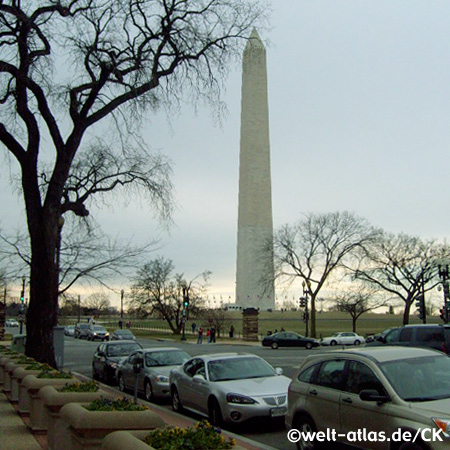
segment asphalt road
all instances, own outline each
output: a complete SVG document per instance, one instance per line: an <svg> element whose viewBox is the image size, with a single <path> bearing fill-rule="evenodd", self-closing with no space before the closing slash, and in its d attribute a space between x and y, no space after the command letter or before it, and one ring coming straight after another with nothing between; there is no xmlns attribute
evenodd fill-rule
<svg viewBox="0 0 450 450"><path fill-rule="evenodd" d="M200 345L177 341L162 341L146 339L137 340L145 347L176 347L182 349L192 356L203 354L235 352L242 352L255 354L265 359L273 366L282 368L285 376L292 377L302 361L307 355L316 352L328 351L327 347L323 349L306 350L302 348L283 348L275 350L257 345L233 344L211 344L205 343ZM296 446L287 440L284 421L279 419L275 421L259 419L237 426L224 427L235 433L277 449L284 450L295 450ZM91 377L92 354L99 343L65 337L65 361L64 368ZM163 407L171 409L170 401L163 405ZM192 415L195 419L200 419L200 417Z"/></svg>

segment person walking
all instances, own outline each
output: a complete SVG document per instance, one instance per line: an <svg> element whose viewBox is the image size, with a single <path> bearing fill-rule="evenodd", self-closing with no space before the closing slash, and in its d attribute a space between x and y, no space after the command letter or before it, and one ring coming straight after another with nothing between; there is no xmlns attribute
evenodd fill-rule
<svg viewBox="0 0 450 450"><path fill-rule="evenodd" d="M215 343L216 341L216 331L214 327L212 327L210 331L210 341L211 343Z"/></svg>
<svg viewBox="0 0 450 450"><path fill-rule="evenodd" d="M198 329L198 335L197 344L202 344L203 333L203 329L204 328L200 327Z"/></svg>
<svg viewBox="0 0 450 450"><path fill-rule="evenodd" d="M234 336L235 329L233 325L233 323L230 327L229 336L231 338L235 337Z"/></svg>
<svg viewBox="0 0 450 450"><path fill-rule="evenodd" d="M207 337L207 342L210 343L210 339L211 335L210 328L208 328L207 331L206 335Z"/></svg>
<svg viewBox="0 0 450 450"><path fill-rule="evenodd" d="M192 323L191 328L192 326L192 332L194 335L196 328L196 323L194 323L196 322Z"/></svg>

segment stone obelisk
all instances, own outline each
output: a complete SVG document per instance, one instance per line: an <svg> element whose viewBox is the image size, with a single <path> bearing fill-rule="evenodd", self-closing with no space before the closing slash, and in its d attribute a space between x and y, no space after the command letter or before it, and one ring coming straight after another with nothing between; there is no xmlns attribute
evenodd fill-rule
<svg viewBox="0 0 450 450"><path fill-rule="evenodd" d="M253 30L243 53L243 66L241 100L241 123L240 146L238 228L236 286L236 304L244 308L252 307L264 310L275 308L273 277L274 272L273 255L273 231L271 186L268 98L267 83L266 50L256 30Z"/></svg>

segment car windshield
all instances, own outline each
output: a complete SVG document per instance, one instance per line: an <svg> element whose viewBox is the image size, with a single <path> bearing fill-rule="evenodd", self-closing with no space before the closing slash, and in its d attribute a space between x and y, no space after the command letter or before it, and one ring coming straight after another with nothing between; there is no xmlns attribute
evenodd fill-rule
<svg viewBox="0 0 450 450"><path fill-rule="evenodd" d="M272 366L262 359L254 357L247 357L243 358L230 358L217 360L208 362L209 381L223 381L256 378L275 376L276 373Z"/></svg>
<svg viewBox="0 0 450 450"><path fill-rule="evenodd" d="M145 365L148 367L165 366L180 365L190 359L190 356L186 352L179 350L172 351L149 352L145 354Z"/></svg>
<svg viewBox="0 0 450 450"><path fill-rule="evenodd" d="M436 400L446 398L450 398L450 380L448 376L450 372L450 358L444 355L435 355L437 356L415 358L413 359L403 359L382 363L381 368L395 390L402 399L406 401L416 402Z"/></svg>
<svg viewBox="0 0 450 450"><path fill-rule="evenodd" d="M130 336L132 335L131 331L127 330L116 330L115 333L119 335L125 335Z"/></svg>
<svg viewBox="0 0 450 450"><path fill-rule="evenodd" d="M95 331L106 331L106 329L102 326L94 326L93 329Z"/></svg>
<svg viewBox="0 0 450 450"><path fill-rule="evenodd" d="M132 352L131 351L141 348L140 344L134 343L128 343L130 344L110 345L109 345L106 352L108 356L113 356L111 357L120 356L125 356Z"/></svg>

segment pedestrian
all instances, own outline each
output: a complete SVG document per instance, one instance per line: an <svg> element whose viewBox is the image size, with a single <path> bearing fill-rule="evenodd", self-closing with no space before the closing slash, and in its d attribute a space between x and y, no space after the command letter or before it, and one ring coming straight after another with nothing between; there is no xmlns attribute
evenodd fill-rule
<svg viewBox="0 0 450 450"><path fill-rule="evenodd" d="M121 319L120 318L118 325L119 323L119 328L122 329L123 327L123 323Z"/></svg>
<svg viewBox="0 0 450 450"><path fill-rule="evenodd" d="M209 328L207 330L206 336L207 334L207 342L210 343L211 336L211 332Z"/></svg>
<svg viewBox="0 0 450 450"><path fill-rule="evenodd" d="M211 343L215 343L216 341L216 331L214 327L212 327L210 331L210 341Z"/></svg>
<svg viewBox="0 0 450 450"><path fill-rule="evenodd" d="M194 323L196 322L192 323L191 328L192 326L192 332L194 335L196 328L196 323Z"/></svg>
<svg viewBox="0 0 450 450"><path fill-rule="evenodd" d="M203 329L204 328L200 327L198 329L198 335L197 344L202 344L203 333Z"/></svg>
<svg viewBox="0 0 450 450"><path fill-rule="evenodd" d="M231 339L232 337L233 339L234 335L235 329L233 325L233 323L230 327L229 335Z"/></svg>

